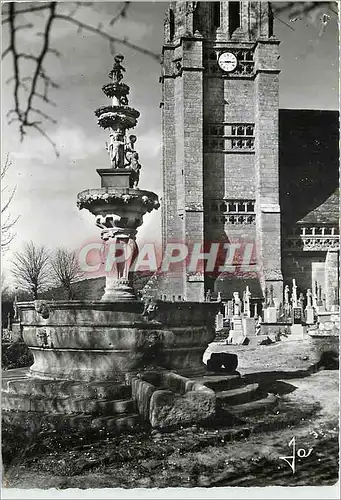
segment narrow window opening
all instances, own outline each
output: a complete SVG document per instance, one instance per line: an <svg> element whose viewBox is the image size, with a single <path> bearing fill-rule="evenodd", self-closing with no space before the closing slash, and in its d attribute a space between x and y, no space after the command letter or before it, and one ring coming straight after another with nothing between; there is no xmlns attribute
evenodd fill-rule
<svg viewBox="0 0 341 500"><path fill-rule="evenodd" d="M240 1L229 1L229 31L230 35L238 28L240 27Z"/></svg>
<svg viewBox="0 0 341 500"><path fill-rule="evenodd" d="M219 28L220 26L221 19L220 18L220 6L221 2L214 2L213 5L213 27L215 28Z"/></svg>
<svg viewBox="0 0 341 500"><path fill-rule="evenodd" d="M170 31L170 40L173 40L175 31L175 22L174 13L173 9L170 9L169 11Z"/></svg>
<svg viewBox="0 0 341 500"><path fill-rule="evenodd" d="M274 17L273 12L271 6L271 2L268 2L269 14L269 37L272 37L274 34Z"/></svg>

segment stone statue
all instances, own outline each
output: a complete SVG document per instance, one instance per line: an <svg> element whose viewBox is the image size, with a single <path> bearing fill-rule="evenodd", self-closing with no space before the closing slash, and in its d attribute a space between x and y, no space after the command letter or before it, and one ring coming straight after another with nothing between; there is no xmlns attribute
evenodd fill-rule
<svg viewBox="0 0 341 500"><path fill-rule="evenodd" d="M129 138L125 145L125 156L127 161L129 162L130 156L135 150L135 143L137 142L137 138L135 135L131 134L129 137Z"/></svg>
<svg viewBox="0 0 341 500"><path fill-rule="evenodd" d="M16 320L20 319L19 318L18 313L17 296L15 293L15 295L13 305L14 315L13 319Z"/></svg>
<svg viewBox="0 0 341 500"><path fill-rule="evenodd" d="M123 234L121 229L116 229L116 234L112 236L113 242L116 248L117 244L117 250L122 250L124 257L123 261L120 259L114 260L112 269L115 278L119 280L128 280L129 273L131 264L136 254L137 245L135 239L128 234Z"/></svg>
<svg viewBox="0 0 341 500"><path fill-rule="evenodd" d="M114 64L113 68L109 74L109 77L112 78L113 82L115 83L119 83L123 78L123 72L125 72L125 68L120 63L124 60L124 56L120 54L119 54L114 57Z"/></svg>
<svg viewBox="0 0 341 500"><path fill-rule="evenodd" d="M133 188L137 188L139 181L141 166L139 162L139 156L137 152L133 152L135 153L132 153L131 162L128 168L132 168L132 172L130 178L130 187Z"/></svg>
<svg viewBox="0 0 341 500"><path fill-rule="evenodd" d="M111 163L111 167L114 169L120 168L124 168L124 141L121 130L115 130L110 135L110 144L107 148L110 158Z"/></svg>
<svg viewBox="0 0 341 500"><path fill-rule="evenodd" d="M209 302L211 301L211 291L209 290L207 290L205 298L206 301Z"/></svg>
<svg viewBox="0 0 341 500"><path fill-rule="evenodd" d="M192 2L186 2L186 15L193 14L196 9L198 2L194 1L190 1Z"/></svg>
<svg viewBox="0 0 341 500"><path fill-rule="evenodd" d="M312 293L311 289L308 289L306 294L307 300L307 307L312 307Z"/></svg>
<svg viewBox="0 0 341 500"><path fill-rule="evenodd" d="M134 135L130 135L128 141L125 146L125 157L126 161L125 168L131 169L132 173L130 179L130 188L137 188L139 181L140 172L141 168L141 164L139 162L139 156L134 146L138 138Z"/></svg>
<svg viewBox="0 0 341 500"><path fill-rule="evenodd" d="M303 311L304 307L304 297L303 293L300 293L299 299L298 303L299 301L299 306Z"/></svg>

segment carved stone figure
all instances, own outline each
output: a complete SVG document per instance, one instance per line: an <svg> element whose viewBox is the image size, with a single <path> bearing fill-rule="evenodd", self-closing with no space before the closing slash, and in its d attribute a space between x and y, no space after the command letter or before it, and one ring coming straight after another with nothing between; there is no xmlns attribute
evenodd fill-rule
<svg viewBox="0 0 341 500"><path fill-rule="evenodd" d="M135 153L132 153L131 162L129 168L133 169L132 170L132 173L130 179L130 187L133 188L137 188L139 181L141 166L139 162L139 156L137 152L133 152Z"/></svg>
<svg viewBox="0 0 341 500"><path fill-rule="evenodd" d="M34 301L35 305L35 309L37 313L41 315L43 319L45 319L49 318L50 312L47 302L43 300L36 300Z"/></svg>
<svg viewBox="0 0 341 500"><path fill-rule="evenodd" d="M312 307L312 293L311 289L308 289L306 294L307 300L307 307Z"/></svg>
<svg viewBox="0 0 341 500"><path fill-rule="evenodd" d="M109 77L112 78L112 79L114 83L119 83L123 78L123 72L125 72L125 68L120 63L124 60L124 56L120 54L119 54L114 57L114 64L113 68L109 74Z"/></svg>
<svg viewBox="0 0 341 500"><path fill-rule="evenodd" d="M113 131L110 135L110 143L107 149L109 154L111 163L111 167L114 169L120 168L124 168L124 140L121 131Z"/></svg>
<svg viewBox="0 0 341 500"><path fill-rule="evenodd" d="M198 2L194 1L190 1L192 2L186 2L186 15L194 13L194 12L196 9Z"/></svg>

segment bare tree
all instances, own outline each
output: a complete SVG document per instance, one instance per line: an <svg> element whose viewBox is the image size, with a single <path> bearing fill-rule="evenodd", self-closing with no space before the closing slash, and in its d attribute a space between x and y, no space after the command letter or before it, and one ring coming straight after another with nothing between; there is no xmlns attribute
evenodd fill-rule
<svg viewBox="0 0 341 500"><path fill-rule="evenodd" d="M111 34L113 27L118 20L126 17L130 2L125 2L118 4L116 13L105 25L100 24L96 25L84 23L78 16L80 9L91 8L93 3L76 2L68 4L70 10L66 15L64 2L48 2L28 4L16 2L3 4L3 19L2 24L8 27L8 45L3 52L2 58L11 57L13 64L13 75L5 82L13 85L14 107L7 112L8 123L18 122L21 141L29 129L35 129L50 142L58 157L58 151L56 145L44 130L46 122L56 123L52 117L41 109L41 104L56 105L50 98L49 90L59 88L58 82L52 80L46 69L46 61L52 56L61 57L60 52L53 47L54 28L58 22L62 22L74 25L78 33L85 32L95 34L108 42L111 53L114 53L115 44L122 44L139 52L150 56L159 62L159 55L132 43L128 39L116 37ZM34 54L27 48L19 49L20 33L31 29L35 30L36 34L42 36L42 43L39 53ZM32 64L31 74L25 74L24 67L25 60ZM41 31L40 27L41 21L44 25Z"/></svg>
<svg viewBox="0 0 341 500"><path fill-rule="evenodd" d="M63 248L59 248L61 249L57 249L52 258L51 263L53 272L53 276L56 284L62 286L67 292L69 301L73 298L73 294L72 285L83 278L84 274L81 269L79 263L78 259L75 252L69 251Z"/></svg>
<svg viewBox="0 0 341 500"><path fill-rule="evenodd" d="M13 231L15 225L20 216L13 218L9 211L10 205L12 201L16 191L16 187L10 189L8 185L3 185L6 174L12 163L11 162L8 155L7 156L4 164L1 168L1 201L2 205L1 210L1 250L3 251L7 250L15 235Z"/></svg>
<svg viewBox="0 0 341 500"><path fill-rule="evenodd" d="M51 284L50 252L48 250L45 246L36 246L32 241L26 244L22 252L15 252L11 272L16 281L16 286L19 286L30 293L34 300L38 299L38 295L48 289Z"/></svg>

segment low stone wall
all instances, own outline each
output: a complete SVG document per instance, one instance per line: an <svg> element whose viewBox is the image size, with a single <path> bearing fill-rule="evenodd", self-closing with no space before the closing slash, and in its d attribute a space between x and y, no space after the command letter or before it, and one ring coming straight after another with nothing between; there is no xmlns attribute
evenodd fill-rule
<svg viewBox="0 0 341 500"><path fill-rule="evenodd" d="M139 412L143 419L149 422L153 428L166 429L172 428L178 426L185 426L194 423L202 422L214 417L216 410L216 399L214 391L210 389L198 382L187 378L175 373L166 371L159 373L142 373L131 377L132 396L136 401Z"/></svg>

